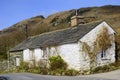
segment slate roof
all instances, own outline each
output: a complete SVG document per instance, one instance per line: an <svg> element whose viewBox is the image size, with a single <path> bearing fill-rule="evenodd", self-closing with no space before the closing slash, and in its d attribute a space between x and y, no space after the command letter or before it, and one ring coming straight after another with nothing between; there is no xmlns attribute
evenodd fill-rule
<svg viewBox="0 0 120 80"><path fill-rule="evenodd" d="M102 22L103 21L98 21L96 22L95 22L84 24L79 25L75 27L72 27L65 29L55 31L41 34L36 36L30 37L19 44L15 47L10 50L10 52L14 52L19 51L26 49L30 48L29 49L39 48L43 48L47 46L52 46L66 44L75 43L86 34Z"/></svg>

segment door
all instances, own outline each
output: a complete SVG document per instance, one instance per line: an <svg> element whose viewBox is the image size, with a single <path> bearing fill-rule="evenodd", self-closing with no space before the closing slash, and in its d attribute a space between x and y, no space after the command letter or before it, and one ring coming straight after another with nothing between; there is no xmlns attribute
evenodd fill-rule
<svg viewBox="0 0 120 80"><path fill-rule="evenodd" d="M16 66L20 66L20 58L18 56L16 59Z"/></svg>

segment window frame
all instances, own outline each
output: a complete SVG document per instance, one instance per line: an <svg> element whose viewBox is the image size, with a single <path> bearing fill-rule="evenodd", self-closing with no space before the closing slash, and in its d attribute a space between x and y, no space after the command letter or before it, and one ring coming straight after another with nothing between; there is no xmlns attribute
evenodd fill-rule
<svg viewBox="0 0 120 80"><path fill-rule="evenodd" d="M107 57L106 51L102 50L101 53L101 60L108 60Z"/></svg>

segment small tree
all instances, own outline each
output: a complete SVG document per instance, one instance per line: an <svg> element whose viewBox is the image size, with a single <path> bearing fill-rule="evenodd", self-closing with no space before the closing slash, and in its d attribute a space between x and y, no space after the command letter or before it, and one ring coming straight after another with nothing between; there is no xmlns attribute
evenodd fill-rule
<svg viewBox="0 0 120 80"><path fill-rule="evenodd" d="M28 71L29 67L29 63L27 62L21 61L19 68L19 70Z"/></svg>
<svg viewBox="0 0 120 80"><path fill-rule="evenodd" d="M53 56L49 58L50 64L50 69L53 70L62 69L66 69L67 67L67 65L64 61L60 56Z"/></svg>

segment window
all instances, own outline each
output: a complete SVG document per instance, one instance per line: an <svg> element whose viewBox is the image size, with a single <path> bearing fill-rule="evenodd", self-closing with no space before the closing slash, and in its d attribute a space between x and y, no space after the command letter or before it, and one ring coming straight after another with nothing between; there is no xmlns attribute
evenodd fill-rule
<svg viewBox="0 0 120 80"><path fill-rule="evenodd" d="M107 52L103 51L101 53L101 58L104 59L106 58L106 53Z"/></svg>
<svg viewBox="0 0 120 80"><path fill-rule="evenodd" d="M20 66L20 58L18 57L16 57L16 66Z"/></svg>
<svg viewBox="0 0 120 80"><path fill-rule="evenodd" d="M47 50L45 49L43 49L43 57L42 55L43 58L47 58Z"/></svg>
<svg viewBox="0 0 120 80"><path fill-rule="evenodd" d="M47 48L43 49L43 56L42 57L46 59L48 59L50 56L52 52L49 50L52 48Z"/></svg>
<svg viewBox="0 0 120 80"><path fill-rule="evenodd" d="M30 60L34 60L35 59L34 50L35 49L30 49L30 55L29 53L30 59Z"/></svg>

